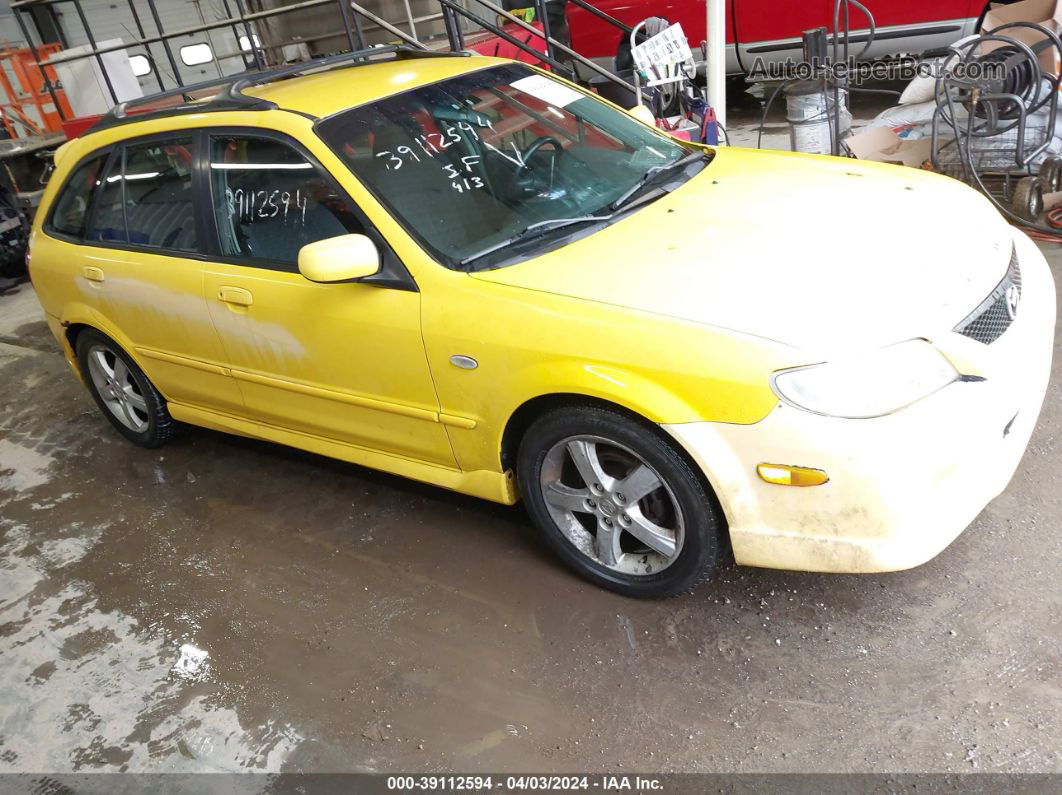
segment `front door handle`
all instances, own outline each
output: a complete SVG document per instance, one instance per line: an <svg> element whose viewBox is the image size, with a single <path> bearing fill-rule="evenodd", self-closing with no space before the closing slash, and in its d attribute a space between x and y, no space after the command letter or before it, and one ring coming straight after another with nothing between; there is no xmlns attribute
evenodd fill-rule
<svg viewBox="0 0 1062 795"><path fill-rule="evenodd" d="M100 283L105 280L105 276L103 270L94 266L84 266L82 269L83 276L88 280Z"/></svg>
<svg viewBox="0 0 1062 795"><path fill-rule="evenodd" d="M225 303L246 307L252 305L253 301L253 296L248 290L236 287L220 287L218 294L218 299Z"/></svg>

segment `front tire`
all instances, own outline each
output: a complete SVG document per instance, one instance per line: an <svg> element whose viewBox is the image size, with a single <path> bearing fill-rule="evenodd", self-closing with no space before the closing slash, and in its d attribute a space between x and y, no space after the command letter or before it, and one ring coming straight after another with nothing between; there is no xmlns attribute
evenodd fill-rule
<svg viewBox="0 0 1062 795"><path fill-rule="evenodd" d="M87 329L78 336L76 346L77 357L84 380L99 409L121 435L133 443L146 448L156 448L170 440L177 432L177 424L169 414L165 400L130 356L112 339L94 329Z"/></svg>
<svg viewBox="0 0 1062 795"><path fill-rule="evenodd" d="M546 541L571 568L591 582L624 595L645 598L661 598L685 592L712 576L725 558L724 520L713 494L676 448L658 431L614 411L589 406L559 409L537 419L521 440L517 464L519 483L528 511Z"/></svg>

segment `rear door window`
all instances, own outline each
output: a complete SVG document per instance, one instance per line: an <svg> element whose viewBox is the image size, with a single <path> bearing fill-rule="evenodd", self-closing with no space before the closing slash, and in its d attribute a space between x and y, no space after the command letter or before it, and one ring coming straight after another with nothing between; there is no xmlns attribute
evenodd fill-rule
<svg viewBox="0 0 1062 795"><path fill-rule="evenodd" d="M88 239L101 242L119 242L149 249L191 253L197 251L198 243L193 196L192 177L194 150L192 139L182 137L127 145L103 180Z"/></svg>
<svg viewBox="0 0 1062 795"><path fill-rule="evenodd" d="M129 243L138 246L184 252L195 252L198 245L192 187L192 171L194 152L192 138L177 138L171 140L130 145L126 147L124 171L126 219Z"/></svg>

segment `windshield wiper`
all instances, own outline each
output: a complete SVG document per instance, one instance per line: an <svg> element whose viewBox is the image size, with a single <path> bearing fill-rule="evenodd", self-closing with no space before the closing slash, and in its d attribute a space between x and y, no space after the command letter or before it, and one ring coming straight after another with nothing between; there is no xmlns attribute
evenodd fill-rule
<svg viewBox="0 0 1062 795"><path fill-rule="evenodd" d="M651 181L655 181L658 177L686 167L700 160L710 158L707 152L694 152L661 166L655 166L647 170L635 184L610 204L609 208L614 211L619 209L635 194Z"/></svg>
<svg viewBox="0 0 1062 795"><path fill-rule="evenodd" d="M596 221L606 221L611 220L611 216L598 216L589 215L580 217L549 219L531 224L508 238L475 253L461 260L460 265L464 266L476 260L528 238L550 231L577 224Z"/></svg>

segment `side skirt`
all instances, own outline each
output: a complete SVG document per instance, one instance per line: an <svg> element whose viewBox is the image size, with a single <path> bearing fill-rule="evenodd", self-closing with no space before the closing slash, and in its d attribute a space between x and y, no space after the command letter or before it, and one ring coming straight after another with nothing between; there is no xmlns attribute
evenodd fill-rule
<svg viewBox="0 0 1062 795"><path fill-rule="evenodd" d="M511 471L503 473L480 470L468 472L421 462L313 435L255 422L200 408L170 401L168 405L171 415L179 421L237 435L274 442L408 478L502 504L513 505L519 500Z"/></svg>

